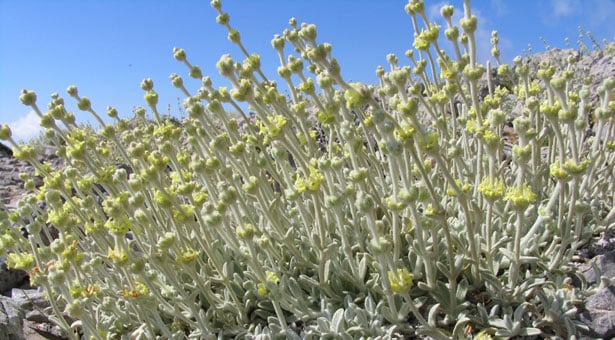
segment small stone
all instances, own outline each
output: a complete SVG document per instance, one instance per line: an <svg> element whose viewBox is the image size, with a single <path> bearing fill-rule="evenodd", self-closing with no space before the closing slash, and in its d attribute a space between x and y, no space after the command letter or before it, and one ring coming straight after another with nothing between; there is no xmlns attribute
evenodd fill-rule
<svg viewBox="0 0 615 340"><path fill-rule="evenodd" d="M27 273L25 271L16 269L11 269L7 268L4 258L0 258L0 292L4 292L13 288L21 286L27 277Z"/></svg>
<svg viewBox="0 0 615 340"><path fill-rule="evenodd" d="M27 289L13 288L10 295L14 303L20 307L18 308L30 308L35 307L41 309L49 307L50 305L49 301L45 299L45 295L43 291L38 289Z"/></svg>
<svg viewBox="0 0 615 340"><path fill-rule="evenodd" d="M8 158L13 156L13 152L11 148L2 143L0 143L0 157L4 157Z"/></svg>
<svg viewBox="0 0 615 340"><path fill-rule="evenodd" d="M6 338L0 338L0 339L17 340L25 340L23 333L23 313L19 307L9 298L4 296L0 296L0 335L6 336Z"/></svg>
<svg viewBox="0 0 615 340"><path fill-rule="evenodd" d="M28 321L24 321L23 330L24 337L28 340L62 340L67 339L62 336L57 327L47 322L41 322L43 323Z"/></svg>
<svg viewBox="0 0 615 340"><path fill-rule="evenodd" d="M597 276L594 269L594 265L597 268L601 276L611 277L615 277L615 251L611 251L609 252L595 257L587 263L581 266L579 270L584 276L589 286L597 283Z"/></svg>
<svg viewBox="0 0 615 340"><path fill-rule="evenodd" d="M32 309L34 310L29 310L25 312L25 320L31 321L37 323L47 323L51 322L47 314L43 311L39 309Z"/></svg>
<svg viewBox="0 0 615 340"><path fill-rule="evenodd" d="M601 289L595 294L589 297L585 301L585 305L586 311L581 314L581 320L589 326L590 330L590 337L611 338L615 337L615 286L608 286Z"/></svg>

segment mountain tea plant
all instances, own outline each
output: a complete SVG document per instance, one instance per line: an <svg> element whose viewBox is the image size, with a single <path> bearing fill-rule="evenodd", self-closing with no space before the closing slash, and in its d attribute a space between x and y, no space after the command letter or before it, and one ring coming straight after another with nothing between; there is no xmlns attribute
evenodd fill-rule
<svg viewBox="0 0 615 340"><path fill-rule="evenodd" d="M453 6L442 7L446 28L428 21L423 1L411 0L405 7L415 31L412 47L402 57L387 55L389 66L376 68L379 84L347 83L330 44L318 42L316 26L291 19L288 28L270 42L279 55L277 82L262 71L259 55L249 53L219 0L212 0L219 24L228 28L228 39L245 53L243 61L224 54L215 67L232 85L219 88L177 47L173 57L186 66L190 77L203 81L199 89L189 89L178 74L171 75L171 82L186 96L183 105L187 118L171 120L161 115L152 79L142 81L147 108L137 108L132 119L120 118L115 108L107 111L114 124L107 124L73 85L66 90L81 110L91 113L100 124L99 129L84 128L65 107L64 99L55 93L46 113L38 107L35 93L24 89L20 99L40 116L46 139L55 145L63 164L58 170L38 158L34 144L16 144L7 125L0 128L0 137L12 145L16 157L32 162L44 184L38 188L32 178L25 178L25 187L31 191L11 212L2 206L0 246L9 266L29 271L31 283L46 290L57 326L70 338L102 339L267 338L389 338L426 336L436 339L540 337L573 338L586 328L577 317L584 297L592 291L571 263L576 252L614 224L615 104L612 97L615 79L605 79L599 89L589 89L590 79L572 56L560 64L515 58L512 65L500 64L497 32L491 37L496 66L477 62L476 19L467 0L458 26L452 21Z"/></svg>

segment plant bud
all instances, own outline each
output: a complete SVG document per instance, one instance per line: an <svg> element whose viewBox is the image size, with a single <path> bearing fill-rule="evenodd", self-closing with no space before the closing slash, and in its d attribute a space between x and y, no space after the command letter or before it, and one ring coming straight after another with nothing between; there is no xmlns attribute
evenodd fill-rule
<svg viewBox="0 0 615 340"><path fill-rule="evenodd" d="M110 106L108 106L107 109L107 115L112 118L117 119L118 119L118 113L117 109L114 108Z"/></svg>
<svg viewBox="0 0 615 340"><path fill-rule="evenodd" d="M459 36L459 29L456 27L452 27L445 30L445 37L449 40L453 41L456 40Z"/></svg>
<svg viewBox="0 0 615 340"><path fill-rule="evenodd" d="M192 66L189 72L189 76L196 79L201 79L203 75L202 74L201 69L197 66Z"/></svg>
<svg viewBox="0 0 615 340"><path fill-rule="evenodd" d="M74 97L78 96L78 90L76 86L74 85L72 85L68 87L66 91L70 96Z"/></svg>
<svg viewBox="0 0 615 340"><path fill-rule="evenodd" d="M279 51L282 51L285 45L285 40L279 35L277 33L271 41L273 48Z"/></svg>
<svg viewBox="0 0 615 340"><path fill-rule="evenodd" d="M299 36L303 39L311 42L315 42L316 40L317 34L316 25L312 24L307 24L309 25L302 26L300 30L299 31Z"/></svg>
<svg viewBox="0 0 615 340"><path fill-rule="evenodd" d="M180 88L183 87L183 79L178 75L174 73L170 75L170 78L174 87Z"/></svg>
<svg viewBox="0 0 615 340"><path fill-rule="evenodd" d="M8 125L5 124L0 127L0 140L4 140L8 141L10 138L11 140L12 132Z"/></svg>
<svg viewBox="0 0 615 340"><path fill-rule="evenodd" d="M231 29L229 32L227 37L229 41L233 42L234 43L239 43L240 41L240 35L239 31L235 29Z"/></svg>
<svg viewBox="0 0 615 340"><path fill-rule="evenodd" d="M369 244L369 250L375 255L388 253L391 249L392 247L391 241L386 238L382 236L381 236L376 239L372 239Z"/></svg>
<svg viewBox="0 0 615 340"><path fill-rule="evenodd" d="M463 18L460 20L460 24L464 31L468 34L470 34L476 31L478 21L476 16L472 15L470 19Z"/></svg>
<svg viewBox="0 0 615 340"><path fill-rule="evenodd" d="M374 204L373 200L369 194L366 194L362 191L360 191L357 196L357 200L356 200L355 204L358 210L364 213L368 212L373 208Z"/></svg>
<svg viewBox="0 0 615 340"><path fill-rule="evenodd" d="M142 90L147 91L152 90L154 85L153 81L151 78L147 78L143 80L140 85Z"/></svg>
<svg viewBox="0 0 615 340"><path fill-rule="evenodd" d="M216 66L220 74L226 77L233 75L233 74L235 70L233 61L229 54L226 54L222 55Z"/></svg>
<svg viewBox="0 0 615 340"><path fill-rule="evenodd" d="M450 5L446 5L442 7L441 6L440 12L442 16L443 17L447 19L452 17L454 12L454 6Z"/></svg>
<svg viewBox="0 0 615 340"><path fill-rule="evenodd" d="M154 107L157 105L158 101L158 95L154 90L150 90L144 95L144 99L146 102L150 107Z"/></svg>
<svg viewBox="0 0 615 340"><path fill-rule="evenodd" d="M230 21L230 17L228 13L224 12L223 12L216 17L216 22L221 25L228 25Z"/></svg>
<svg viewBox="0 0 615 340"><path fill-rule="evenodd" d="M186 59L186 54L184 49L179 49L181 48L174 47L173 50L173 55L175 59L181 62L185 61Z"/></svg>
<svg viewBox="0 0 615 340"><path fill-rule="evenodd" d="M21 92L20 98L21 103L27 106L31 106L31 105L35 104L37 97L35 92L34 91L30 91L23 89Z"/></svg>
<svg viewBox="0 0 615 340"><path fill-rule="evenodd" d="M254 229L252 224L244 224L246 225L241 225L236 228L236 235L241 238L244 239L251 239L254 234Z"/></svg>

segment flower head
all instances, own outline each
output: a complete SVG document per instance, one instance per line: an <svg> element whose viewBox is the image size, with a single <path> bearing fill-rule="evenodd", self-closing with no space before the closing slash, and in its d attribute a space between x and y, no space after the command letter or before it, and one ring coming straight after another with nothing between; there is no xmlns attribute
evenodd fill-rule
<svg viewBox="0 0 615 340"><path fill-rule="evenodd" d="M504 195L505 187L503 179L496 179L493 181L486 177L478 186L478 192L482 193L488 201L492 202L500 198Z"/></svg>
<svg viewBox="0 0 615 340"><path fill-rule="evenodd" d="M8 125L5 124L0 127L0 140L8 140L11 138L12 134L12 133Z"/></svg>
<svg viewBox="0 0 615 340"><path fill-rule="evenodd" d="M7 266L10 268L20 269L25 270L29 270L33 268L35 264L34 256L32 254L23 252L25 253L12 253L8 254L7 259Z"/></svg>
<svg viewBox="0 0 615 340"><path fill-rule="evenodd" d="M318 191L320 187L320 183L324 180L324 177L320 171L314 167L310 166L308 178L305 178L299 175L295 181L295 186L296 190L300 193L307 191Z"/></svg>
<svg viewBox="0 0 615 340"><path fill-rule="evenodd" d="M269 289L267 288L268 284L275 284L279 283L280 280L276 273L271 271L267 271L265 272L266 278L265 276L265 281L263 282L258 283L257 287L257 291L259 295L263 296L268 294L269 293Z"/></svg>
<svg viewBox="0 0 615 340"><path fill-rule="evenodd" d="M387 275L390 283L391 290L396 293L405 293L409 291L413 284L414 275L409 272L407 268L399 269L395 271L388 271Z"/></svg>
<svg viewBox="0 0 615 340"><path fill-rule="evenodd" d="M532 203L536 200L536 195L528 185L526 184L517 187L511 187L508 189L504 198L505 201L509 201L517 210L524 210Z"/></svg>

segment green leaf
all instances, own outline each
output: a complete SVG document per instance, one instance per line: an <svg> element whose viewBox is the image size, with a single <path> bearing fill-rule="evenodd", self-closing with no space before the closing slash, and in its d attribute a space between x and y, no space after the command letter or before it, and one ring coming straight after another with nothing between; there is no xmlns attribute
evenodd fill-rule
<svg viewBox="0 0 615 340"><path fill-rule="evenodd" d="M367 257L365 256L363 256L359 263L359 279L363 281L365 278L367 271Z"/></svg>
<svg viewBox="0 0 615 340"><path fill-rule="evenodd" d="M513 238L511 237L503 237L493 245L493 249L497 249L509 242L513 240Z"/></svg>
<svg viewBox="0 0 615 340"><path fill-rule="evenodd" d="M291 277L290 279L289 277L287 284L292 295L297 296L295 297L303 296L304 294L304 292L299 285L295 279Z"/></svg>
<svg viewBox="0 0 615 340"><path fill-rule="evenodd" d="M435 328L419 328L417 331L417 335L426 337L430 337L434 339L449 339L451 338L451 334L449 332Z"/></svg>
<svg viewBox="0 0 615 340"><path fill-rule="evenodd" d="M438 280L436 289L432 293L434 297L443 308L448 310L450 307L450 301L451 295L455 293L456 292L451 292L449 288L444 282L439 281Z"/></svg>
<svg viewBox="0 0 615 340"><path fill-rule="evenodd" d="M437 319L439 312L440 308L440 304L438 303L437 303L430 308L428 315L428 324L432 327L436 328L437 326Z"/></svg>
<svg viewBox="0 0 615 340"><path fill-rule="evenodd" d="M467 317L464 317L459 319L455 325L453 332L452 338L455 339L461 339L465 338L464 334L466 323L467 325L470 321L471 323L471 319Z"/></svg>
<svg viewBox="0 0 615 340"><path fill-rule="evenodd" d="M329 329L330 331L330 324L328 320L323 317L319 317L317 320L318 328L321 332L327 332Z"/></svg>
<svg viewBox="0 0 615 340"><path fill-rule="evenodd" d="M523 316L528 305L528 303L526 302L524 302L515 309L514 314L513 316L514 320L522 320L523 318Z"/></svg>
<svg viewBox="0 0 615 340"><path fill-rule="evenodd" d="M542 332L540 329L531 327L525 327L527 328L522 328L519 335L522 336L538 336L542 334Z"/></svg>
<svg viewBox="0 0 615 340"><path fill-rule="evenodd" d="M329 258L325 263L324 268L324 276L323 281L325 282L329 282L330 271L331 261Z"/></svg>
<svg viewBox="0 0 615 340"><path fill-rule="evenodd" d="M342 333L343 332L345 327L344 322L344 310L343 308L339 308L334 314L331 321L331 328L334 332L338 333Z"/></svg>
<svg viewBox="0 0 615 340"><path fill-rule="evenodd" d="M465 300L466 295L468 290L469 285L467 279L463 278L459 283L457 288L456 297L457 300L461 300L461 301Z"/></svg>
<svg viewBox="0 0 615 340"><path fill-rule="evenodd" d="M375 315L376 312L374 302L371 296L367 296L367 297L365 300L365 310L371 315Z"/></svg>
<svg viewBox="0 0 615 340"><path fill-rule="evenodd" d="M439 261L437 263L436 261L436 266L447 278L450 274L450 270L448 266L443 263Z"/></svg>
<svg viewBox="0 0 615 340"><path fill-rule="evenodd" d="M420 281L418 282L417 283L417 287L422 290L426 291L430 291L432 290L431 287L430 287L425 283Z"/></svg>
<svg viewBox="0 0 615 340"><path fill-rule="evenodd" d="M512 261L513 261L515 257L513 252L505 248L500 248L498 249L500 253Z"/></svg>
<svg viewBox="0 0 615 340"><path fill-rule="evenodd" d="M320 288L320 286L319 282L308 276L304 274L303 274L299 276L299 282L316 288Z"/></svg>
<svg viewBox="0 0 615 340"><path fill-rule="evenodd" d="M480 321L487 323L488 323L489 317L487 311L482 303L478 303L477 306L478 314L479 312Z"/></svg>
<svg viewBox="0 0 615 340"><path fill-rule="evenodd" d="M455 266L454 275L457 276L462 272L465 265L472 262L464 255L466 254L458 254L455 258ZM476 243L480 245L480 241Z"/></svg>
<svg viewBox="0 0 615 340"><path fill-rule="evenodd" d="M540 258L532 256L520 256L519 263L522 264L532 264L536 263L540 261Z"/></svg>
<svg viewBox="0 0 615 340"><path fill-rule="evenodd" d="M356 314L354 318L355 323L361 325L369 325L368 316L365 310L361 309L357 309L356 312Z"/></svg>
<svg viewBox="0 0 615 340"><path fill-rule="evenodd" d="M489 324L494 327L498 328L503 329L507 328L506 322L502 319L501 318L498 318L490 320Z"/></svg>

